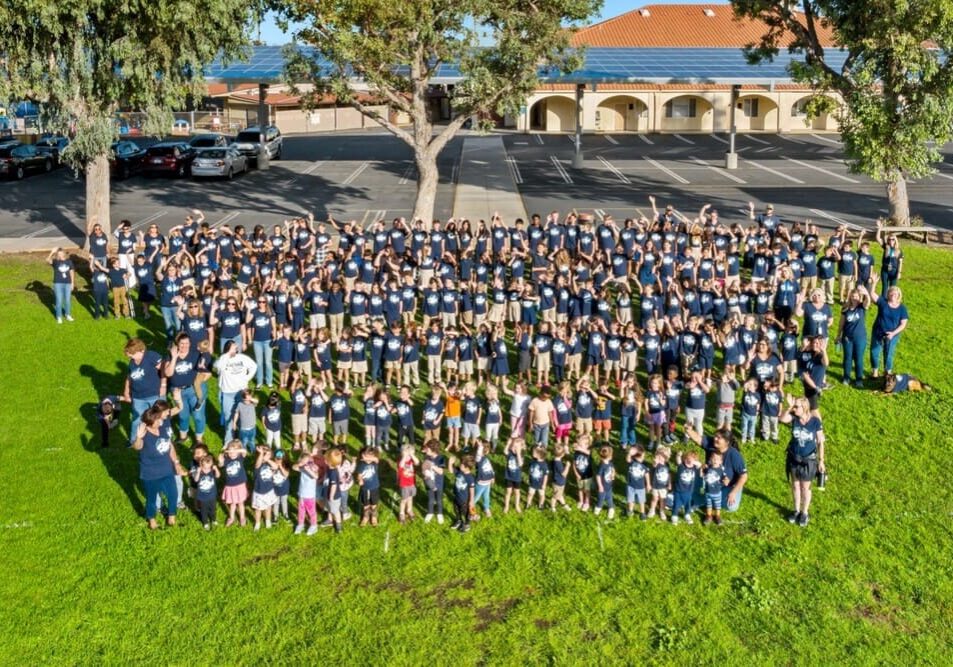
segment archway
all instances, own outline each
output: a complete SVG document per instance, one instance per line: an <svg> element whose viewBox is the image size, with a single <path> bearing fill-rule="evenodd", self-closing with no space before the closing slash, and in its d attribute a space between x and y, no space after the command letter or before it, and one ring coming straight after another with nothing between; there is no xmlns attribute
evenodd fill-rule
<svg viewBox="0 0 953 667"><path fill-rule="evenodd" d="M530 107L529 114L531 131L551 132L570 132L575 131L576 121L576 106L574 100L567 97L557 96L549 96L539 100Z"/></svg>
<svg viewBox="0 0 953 667"><path fill-rule="evenodd" d="M596 110L596 130L604 132L634 132L647 130L648 108L646 104L638 98L626 95L616 95L608 98L600 102Z"/></svg>
<svg viewBox="0 0 953 667"><path fill-rule="evenodd" d="M776 131L778 126L778 106L771 98L762 95L753 94L741 96L737 103L735 118L736 127L740 131Z"/></svg>
<svg viewBox="0 0 953 667"><path fill-rule="evenodd" d="M817 131L833 131L837 130L836 121L830 113L823 113L811 119L808 118L807 107L809 102L813 96L806 96L796 101L791 107L792 130L805 129Z"/></svg>

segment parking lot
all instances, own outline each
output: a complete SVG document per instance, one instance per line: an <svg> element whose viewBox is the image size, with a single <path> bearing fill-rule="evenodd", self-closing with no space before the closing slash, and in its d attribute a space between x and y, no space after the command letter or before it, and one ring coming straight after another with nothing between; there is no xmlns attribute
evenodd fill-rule
<svg viewBox="0 0 953 667"><path fill-rule="evenodd" d="M739 169L727 172L722 167L727 146L727 135L584 135L585 168L572 169L573 139L569 135L505 134L499 169L515 179L527 213L577 209L622 217L650 211L647 196L654 193L660 207L671 201L686 215L693 215L703 203L712 203L727 221L740 219L747 202L770 203L787 219L810 219L829 227L845 221L868 226L887 211L883 185L847 171L836 135L738 135ZM283 158L266 171L252 170L230 182L136 176L113 184L112 220L129 218L138 230L155 221L163 231L180 222L189 208L201 208L212 224L270 225L311 210L320 218L330 213L337 219L354 219L367 223L377 218L412 214L416 175L409 147L381 130L370 132L285 137ZM84 179L65 168L18 182L0 182L0 237L23 239L66 236L77 241L83 236ZM948 146L938 175L910 185L911 209L932 225L953 229L953 147ZM461 169L461 150L465 137L459 136L446 147L439 161L440 179L435 216L445 219L453 213L453 194Z"/></svg>

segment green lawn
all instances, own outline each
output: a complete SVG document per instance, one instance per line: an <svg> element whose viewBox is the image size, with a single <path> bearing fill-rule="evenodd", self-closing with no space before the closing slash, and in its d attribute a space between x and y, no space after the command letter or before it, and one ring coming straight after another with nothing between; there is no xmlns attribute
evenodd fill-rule
<svg viewBox="0 0 953 667"><path fill-rule="evenodd" d="M381 527L358 529L353 519L342 535L293 536L287 523L259 534L235 528L205 532L193 516L183 516L178 528L149 532L144 525L136 455L119 444L100 451L92 405L100 394L122 389L122 345L131 334L153 339L153 333L131 322L96 322L79 307L75 323L56 326L49 309L48 268L36 259L4 257L0 264L0 289L3 410L0 414L0 467L6 479L0 501L1 664L154 663L158 664L297 663L316 657L323 661L406 664L545 663L633 664L642 660L670 664L948 664L953 646L953 509L949 457L953 440L941 425L953 423L953 314L953 253L909 246L903 286L912 321L900 344L898 366L934 385L934 393L888 397L841 387L838 356L829 375L834 388L823 399L830 479L826 492L816 492L811 526L803 531L782 520L790 499L783 473L783 447L758 443L744 449L751 475L741 510L718 529L549 512L492 518L463 536L437 525L398 525L392 509L383 510ZM395 495L388 486L386 504L393 508Z"/></svg>

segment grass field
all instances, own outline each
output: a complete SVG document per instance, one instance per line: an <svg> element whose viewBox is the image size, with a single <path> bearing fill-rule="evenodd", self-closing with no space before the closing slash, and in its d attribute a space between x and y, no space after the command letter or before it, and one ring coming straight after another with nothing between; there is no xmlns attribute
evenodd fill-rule
<svg viewBox="0 0 953 667"><path fill-rule="evenodd" d="M759 443L745 448L750 474L741 510L718 528L532 512L479 522L466 536L435 525L397 525L390 485L380 527L359 530L353 520L341 535L293 536L288 524L260 533L234 528L204 532L196 518L184 515L178 527L151 533L144 525L136 455L119 444L100 451L92 407L100 394L120 391L125 373L121 348L131 334L154 340L153 333L129 322L95 322L83 308L76 308L76 323L56 326L50 313L49 268L34 258L5 257L0 263L0 384L4 398L0 421L0 470L5 478L0 499L1 664L155 663L160 664L301 663L316 656L324 662L399 664L635 664L949 664L953 648L953 493L950 478L953 411L953 313L953 253L910 246L903 285L912 321L900 344L897 366L933 384L935 392L888 397L842 387L837 355L828 380L835 386L823 399L830 479L826 492L816 492L811 526L803 531L782 519L790 502L783 471L783 447Z"/></svg>

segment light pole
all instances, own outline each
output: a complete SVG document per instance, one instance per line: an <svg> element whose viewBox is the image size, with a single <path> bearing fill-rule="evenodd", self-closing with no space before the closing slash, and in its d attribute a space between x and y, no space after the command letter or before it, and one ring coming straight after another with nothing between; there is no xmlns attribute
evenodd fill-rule
<svg viewBox="0 0 953 667"><path fill-rule="evenodd" d="M585 84L576 84L576 115L575 138L575 150L572 165L573 169L582 169L584 161L582 150L582 121L583 117L582 108L582 103Z"/></svg>
<svg viewBox="0 0 953 667"><path fill-rule="evenodd" d="M738 102L741 86L738 84L733 84L731 89L730 120L729 150L725 157L725 168L729 170L737 169L738 161L738 157L735 150L736 130L735 115L736 117L736 107Z"/></svg>
<svg viewBox="0 0 953 667"><path fill-rule="evenodd" d="M266 99L269 87L267 83L259 83L258 115L259 137L259 147L257 161L257 170L267 170L269 166L268 155L266 145L266 127L268 124L268 111Z"/></svg>

